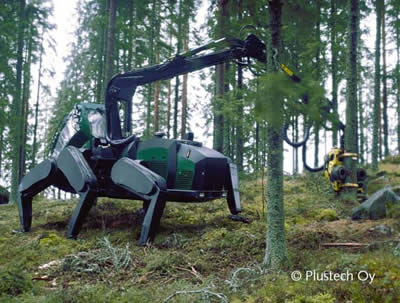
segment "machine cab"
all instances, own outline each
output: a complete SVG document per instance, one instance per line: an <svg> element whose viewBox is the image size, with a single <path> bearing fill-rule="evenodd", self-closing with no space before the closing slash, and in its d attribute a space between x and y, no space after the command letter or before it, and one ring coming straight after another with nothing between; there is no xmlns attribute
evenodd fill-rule
<svg viewBox="0 0 400 303"><path fill-rule="evenodd" d="M57 158L60 152L66 147L70 145L80 148L90 143L92 138L97 138L105 142L106 134L106 129L105 110L104 105L100 104L86 103L82 103L75 105L74 109L65 117L54 138L51 150L51 155L53 158Z"/></svg>

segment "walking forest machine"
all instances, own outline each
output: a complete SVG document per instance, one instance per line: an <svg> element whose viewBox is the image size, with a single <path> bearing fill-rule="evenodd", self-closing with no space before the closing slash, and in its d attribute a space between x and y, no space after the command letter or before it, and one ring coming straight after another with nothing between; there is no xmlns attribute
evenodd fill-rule
<svg viewBox="0 0 400 303"><path fill-rule="evenodd" d="M193 140L193 133L188 133L180 139L168 139L164 133L156 133L152 139L142 140L135 135L126 135L131 133L132 99L138 86L192 72L207 67L230 61L236 61L240 64L246 64L241 60L252 58L265 63L266 59L265 45L255 34L249 34L245 40L233 38L224 38L178 55L160 64L115 75L108 83L105 92L105 104L81 103L69 114L55 136L50 157L33 168L22 180L19 186L19 198L18 203L20 220L24 233L31 230L33 197L52 185L67 192L79 194L80 198L68 224L67 238L76 238L88 213L98 197L105 197L142 200L145 213L140 236L139 245L144 245L154 237L159 225L166 201L186 202L203 202L225 197L233 220L246 220L239 215L241 210L238 181L237 167L230 159L219 152L205 147L200 143Z"/></svg>
<svg viewBox="0 0 400 303"><path fill-rule="evenodd" d="M251 58L266 63L265 45L255 34L249 34L245 40L233 38L223 38L177 55L163 63L115 75L108 83L105 92L105 104L83 103L77 104L64 121L56 133L51 150L51 156L36 166L20 181L18 203L20 220L24 233L31 230L33 197L52 185L67 192L79 194L80 198L68 224L67 237L76 239L84 221L98 197L106 197L139 200L143 201L144 216L139 243L144 245L155 236L167 201L188 203L209 201L226 197L232 220L247 221L240 214L241 210L237 169L236 165L230 159L219 152L205 147L194 139L193 133L187 133L180 139L170 139L162 132L155 133L153 138L144 140L131 134L132 99L137 87L234 60L241 65L247 65L254 74L251 65ZM363 193L366 174L361 168L357 173L357 183L347 183L346 178L350 173L343 165L343 158L357 156L346 152L343 145L343 133L341 137L341 147L332 149L321 167L311 169L306 162L306 143L309 137L311 125L305 126L304 140L300 142L291 142L287 133L290 124L286 123L283 132L283 138L287 143L296 148L303 146L303 162L306 169L313 172L324 170L335 192L339 193L348 187L357 187L359 192ZM297 84L302 80L283 64L275 62ZM331 121L334 127L344 132L344 126L337 117ZM321 115L329 113L333 105L328 101L326 105L321 107ZM302 103L307 105L307 96L303 97Z"/></svg>

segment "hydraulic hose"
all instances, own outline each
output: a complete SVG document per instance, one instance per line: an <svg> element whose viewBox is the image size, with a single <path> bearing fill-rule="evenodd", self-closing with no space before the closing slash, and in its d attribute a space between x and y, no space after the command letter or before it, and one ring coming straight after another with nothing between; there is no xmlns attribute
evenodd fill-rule
<svg viewBox="0 0 400 303"><path fill-rule="evenodd" d="M305 146L305 144L309 138L310 132L310 127L306 127L305 130L304 138L302 141L298 142L292 142L289 138L287 134L289 126L289 122L284 125L283 132L283 138L286 143L296 148L301 146Z"/></svg>
<svg viewBox="0 0 400 303"><path fill-rule="evenodd" d="M302 153L302 157L304 168L311 172L318 172L324 170L326 165L329 160L330 159L325 159L323 165L319 167L313 168L309 166L308 165L306 159L306 144L304 144L303 147Z"/></svg>

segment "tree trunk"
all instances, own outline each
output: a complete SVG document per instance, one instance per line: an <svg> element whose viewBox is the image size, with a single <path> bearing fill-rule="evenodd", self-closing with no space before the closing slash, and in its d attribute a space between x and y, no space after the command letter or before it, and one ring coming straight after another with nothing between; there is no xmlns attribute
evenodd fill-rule
<svg viewBox="0 0 400 303"><path fill-rule="evenodd" d="M106 82L108 82L112 77L114 73L114 55L115 33L116 12L117 4L117 0L109 0L109 15L107 31L107 46L105 58L106 58Z"/></svg>
<svg viewBox="0 0 400 303"><path fill-rule="evenodd" d="M38 120L39 110L40 93L41 85L42 67L43 49L42 42L40 48L39 63L38 78L37 93L35 107L35 113L34 118L35 116L33 135L33 140L32 151L30 169L32 169L36 164L37 144L38 146L37 139ZM43 37L42 36L41 42L43 41Z"/></svg>
<svg viewBox="0 0 400 303"><path fill-rule="evenodd" d="M173 137L176 138L178 137L178 111L179 95L179 91L180 81L179 76L175 76L175 92L174 107L173 128ZM177 42L177 53L178 55L181 51L182 47L182 24L183 6L183 2L184 1L180 0L179 3L178 25Z"/></svg>
<svg viewBox="0 0 400 303"><path fill-rule="evenodd" d="M151 27L150 46L150 55L149 60L150 66L154 64L155 48L156 44L158 43L154 43L156 39L156 35L160 34L155 32L158 30L156 29L157 23L157 15L156 0L153 0L152 5ZM152 111L151 104L151 99L154 98L153 93L153 85L154 84L150 83L146 86L148 86L148 94L146 100L146 123L145 136L149 138L151 131L151 115Z"/></svg>
<svg viewBox="0 0 400 303"><path fill-rule="evenodd" d="M155 1L153 3L154 7L155 21L154 27L155 29L155 33L153 34L153 38L155 42L154 47L155 59L157 65L160 61L160 42L159 44L160 37L159 33L160 29L160 23L156 16L158 16L159 10ZM159 104L160 86L160 82L158 81L154 83L154 132L158 132L159 130ZM150 112L147 113L150 115Z"/></svg>
<svg viewBox="0 0 400 303"><path fill-rule="evenodd" d="M175 76L175 90L174 107L173 126L173 138L177 138L178 136L178 131L177 127L178 121L178 110L179 96L179 92L180 80L178 75L176 78Z"/></svg>
<svg viewBox="0 0 400 303"><path fill-rule="evenodd" d="M225 90L224 80L225 78L225 64L218 64L216 67L216 103L214 109L214 122L215 140L215 144L214 149L220 152L223 152L224 142L224 118L222 114L222 105L221 98L223 98ZM228 7L227 9L228 0L218 0L218 7L219 11L218 16L218 34L219 38L224 37L226 34L225 24L228 13Z"/></svg>
<svg viewBox="0 0 400 303"><path fill-rule="evenodd" d="M381 13L383 4L383 0L376 0L375 4L376 6L376 32L375 55L375 82L374 95L373 118L373 131L372 154L372 168L375 172L378 168L379 137L379 133L380 103L380 61L381 27L381 19L382 15Z"/></svg>
<svg viewBox="0 0 400 303"><path fill-rule="evenodd" d="M357 39L358 45L357 60L358 60L357 64L358 68L357 67L358 99L358 127L359 139L358 143L357 148L359 155L358 159L360 164L365 164L364 151L364 124L365 126L364 119L364 105L362 101L362 92L363 92L361 68L361 56L362 52L361 47L361 39L360 20L359 16L357 19L357 24L358 34Z"/></svg>
<svg viewBox="0 0 400 303"><path fill-rule="evenodd" d="M317 2L316 0L317 12L316 34L316 39L318 44L316 54L316 79L320 84L321 80L320 54L321 36L320 24L321 14L321 9L320 0L318 0ZM314 166L318 168L319 148L319 142L320 144L319 135L319 125L315 125L315 139L314 160Z"/></svg>
<svg viewBox="0 0 400 303"><path fill-rule="evenodd" d="M262 146L262 150L261 154L262 154L261 160L262 160L261 164L261 168L264 169L267 164L266 162L267 156L268 139L267 136L267 124L264 122L261 129L262 131L262 140L263 138Z"/></svg>
<svg viewBox="0 0 400 303"><path fill-rule="evenodd" d="M283 124L283 104L279 102L275 110L277 117L275 126L268 123L267 130L267 187L266 191L267 205L267 221L266 250L264 260L264 267L279 270L287 266L288 258L284 225L285 219L284 215L283 192L283 140L282 136ZM276 67L273 63L272 53L274 49L281 50L281 24L282 4L280 0L271 0L269 5L271 40L270 47L268 53L270 57L268 68L270 72L277 72Z"/></svg>
<svg viewBox="0 0 400 303"><path fill-rule="evenodd" d="M97 52L97 64L98 66L96 84L96 102L101 103L103 102L104 94L104 84L103 86L104 78L104 62L105 36L106 32L105 30L106 26L102 27L103 26L99 26L98 29L99 36L100 38L98 43ZM101 0L100 3L100 15L102 16L102 20L106 15L106 3L104 3L108 0Z"/></svg>
<svg viewBox="0 0 400 303"><path fill-rule="evenodd" d="M235 124L236 130L235 144L236 146L236 156L235 158L237 167L239 172L243 172L243 151L244 147L243 132L243 112L244 108L243 101L243 68L241 65L237 65L237 87L238 93L237 97L238 101L236 125ZM242 0L239 0L238 7L238 17L239 23L242 23L243 17L243 13Z"/></svg>
<svg viewBox="0 0 400 303"><path fill-rule="evenodd" d="M386 45L385 22L385 8L383 5L382 12L382 46L383 68L383 74L382 81L383 86L382 107L383 130L383 137L384 157L390 156L389 155L388 132L388 108L387 87L387 83L386 60Z"/></svg>
<svg viewBox="0 0 400 303"><path fill-rule="evenodd" d="M359 31L358 27L359 9L359 4L358 0L350 0L349 29L348 52L347 77L347 88L346 117L345 140L345 151L351 153L357 153L357 143L358 139L357 132L357 74L357 61L358 39ZM356 171L357 162L350 157L346 157L344 160L344 165L352 172L346 178L346 183L357 183L357 175ZM356 194L356 188L350 187L346 190L355 194Z"/></svg>
<svg viewBox="0 0 400 303"><path fill-rule="evenodd" d="M397 92L397 97L396 95L397 103L397 138L398 152L400 155L400 29L398 25L396 28L396 45L397 63L396 72ZM399 24L400 20L399 15L398 13L396 16L396 23Z"/></svg>
<svg viewBox="0 0 400 303"><path fill-rule="evenodd" d="M160 84L158 80L154 85L154 132L158 132L159 130L159 102Z"/></svg>
<svg viewBox="0 0 400 303"><path fill-rule="evenodd" d="M2 179L2 166L3 154L4 144L4 129L3 125L0 125L0 179Z"/></svg>
<svg viewBox="0 0 400 303"><path fill-rule="evenodd" d="M260 134L259 136L260 130L259 123L260 122L256 121L255 134L255 168L256 172L258 172L260 168L259 144L260 140Z"/></svg>
<svg viewBox="0 0 400 303"><path fill-rule="evenodd" d="M28 126L29 101L30 93L31 68L32 54L33 39L32 38L32 25L31 25L28 33L29 39L28 46L26 52L26 61L24 65L23 87L22 104L22 108L21 114L22 120L20 120L20 126L22 130L20 138L19 152L20 154L20 170L19 174L21 179L25 174L26 166L26 146ZM28 23L30 18L28 14Z"/></svg>
<svg viewBox="0 0 400 303"><path fill-rule="evenodd" d="M337 36L336 29L336 11L335 0L331 0L331 9L330 16L331 26L331 30L330 34L331 38L330 45L331 43L331 50L332 58L331 56L332 76L332 98L333 110L336 114L338 111L338 80L337 63L338 53L336 40ZM338 147L338 133L335 128L332 133L332 142L334 147Z"/></svg>
<svg viewBox="0 0 400 303"><path fill-rule="evenodd" d="M129 21L128 42L128 47L127 64L127 68L128 70L132 70L134 65L132 64L133 58L133 52L134 50L133 43L136 32L136 26L134 12L134 0L130 0L129 3Z"/></svg>
<svg viewBox="0 0 400 303"><path fill-rule="evenodd" d="M188 89L187 91L188 85L188 74L184 74L183 77L182 91L181 116L181 137L182 137L186 134L187 114L187 97ZM184 28L184 34L183 49L185 53L188 49L189 35L189 20L187 20L187 24L185 24Z"/></svg>
<svg viewBox="0 0 400 303"><path fill-rule="evenodd" d="M12 105L13 109L13 119L16 126L12 133L13 139L12 147L13 151L12 164L12 170L11 191L10 202L13 203L17 202L17 196L18 186L21 177L20 172L21 161L20 156L19 147L21 143L19 141L23 130L20 126L21 113L22 109L22 79L23 59L24 37L24 27L25 19L24 21L25 9L25 0L19 0L19 11L17 41L17 52L16 75L15 91Z"/></svg>
<svg viewBox="0 0 400 303"><path fill-rule="evenodd" d="M171 100L172 92L171 81L169 78L168 82L168 86L167 105L167 138L170 138L171 128ZM169 44L171 50L172 48L172 31L170 27L169 36ZM169 55L170 58L172 54L170 50Z"/></svg>
<svg viewBox="0 0 400 303"><path fill-rule="evenodd" d="M227 116L223 116L224 121L223 136L223 154L227 156L228 157L233 158L232 153L232 146L231 135L232 121L231 117ZM226 95L227 92L229 92L229 82L228 77L231 65L230 65L229 62L225 63L224 82L224 91L223 95ZM221 108L223 108L225 104L221 104Z"/></svg>
<svg viewBox="0 0 400 303"><path fill-rule="evenodd" d="M237 122L236 125L236 164L239 172L243 172L243 150L244 146L243 133L243 96L242 92L243 86L243 73L242 66L238 64L237 70L238 76L237 80L238 98Z"/></svg>
<svg viewBox="0 0 400 303"><path fill-rule="evenodd" d="M363 113L362 94L362 90L360 86L358 97L358 102L359 128L359 160L362 165L365 163L364 154L365 154L364 145L364 140L365 142L364 135L364 120ZM360 78L358 82L359 83L361 83Z"/></svg>

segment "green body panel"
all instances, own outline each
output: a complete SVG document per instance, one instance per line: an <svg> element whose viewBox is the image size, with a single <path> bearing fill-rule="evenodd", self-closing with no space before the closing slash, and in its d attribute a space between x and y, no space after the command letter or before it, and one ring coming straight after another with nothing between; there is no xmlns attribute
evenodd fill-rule
<svg viewBox="0 0 400 303"><path fill-rule="evenodd" d="M166 179L167 179L168 175L168 151L166 148L158 147L152 147L144 149L138 151L137 156L137 160L144 160L144 165L154 172Z"/></svg>
<svg viewBox="0 0 400 303"><path fill-rule="evenodd" d="M185 189L189 190L192 189L192 186L195 169L195 163L191 160L184 157L178 156L177 163L177 170L175 186L176 189Z"/></svg>
<svg viewBox="0 0 400 303"><path fill-rule="evenodd" d="M137 153L137 160L143 160L144 165L151 170L167 180L168 178L168 160L169 159L175 155L169 155L169 150L170 146L167 145L163 146L157 146L157 142L161 145L163 141L156 139L157 140L148 141L140 146ZM176 164L175 177L171 176L173 179L173 188L191 190L195 171L195 164L194 162L178 152Z"/></svg>

